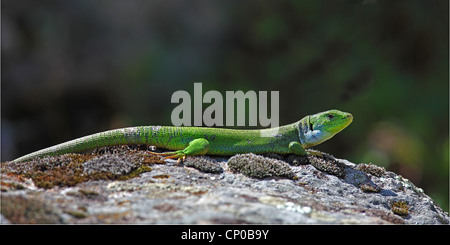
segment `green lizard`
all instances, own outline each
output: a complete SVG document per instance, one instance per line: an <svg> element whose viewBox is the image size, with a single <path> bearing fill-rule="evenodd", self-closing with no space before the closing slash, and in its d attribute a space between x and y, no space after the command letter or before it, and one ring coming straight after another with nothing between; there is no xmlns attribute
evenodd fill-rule
<svg viewBox="0 0 450 245"><path fill-rule="evenodd" d="M162 153L153 153L169 158L178 158L179 161L184 160L186 156L203 155L215 155L228 156L243 153L272 153L304 155L308 154L305 149L319 144L329 139L349 125L353 119L352 114L336 110L327 111L307 116L297 122L280 127L256 130L242 130L218 128L198 127L148 126L132 127L106 131L79 138L31 153L14 160L14 162L23 162L47 156L54 156L69 153L80 152L101 147L119 145L146 144L167 149L173 151ZM273 133L272 137L262 137Z"/></svg>

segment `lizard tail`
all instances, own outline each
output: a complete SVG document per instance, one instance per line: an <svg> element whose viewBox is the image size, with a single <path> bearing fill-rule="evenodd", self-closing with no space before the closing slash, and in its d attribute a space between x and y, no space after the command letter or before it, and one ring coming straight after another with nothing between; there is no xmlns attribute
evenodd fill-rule
<svg viewBox="0 0 450 245"><path fill-rule="evenodd" d="M36 158L40 158L48 156L55 156L70 153L81 152L101 147L120 145L143 144L150 144L158 146L165 143L159 141L162 140L151 136L161 127L155 126L144 126L142 127L133 127L111 130L90 135L76 139L50 147L28 154L13 160L13 162L24 162L32 160Z"/></svg>

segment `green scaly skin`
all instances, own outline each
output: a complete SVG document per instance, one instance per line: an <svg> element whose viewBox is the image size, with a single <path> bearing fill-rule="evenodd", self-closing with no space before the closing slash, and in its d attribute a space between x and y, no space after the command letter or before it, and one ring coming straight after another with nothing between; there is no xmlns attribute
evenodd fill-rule
<svg viewBox="0 0 450 245"><path fill-rule="evenodd" d="M101 147L121 145L145 144L167 149L173 152L155 153L170 158L177 158L183 161L186 156L203 155L214 155L229 156L244 153L253 153L257 154L266 153L292 154L303 155L308 154L305 149L319 144L329 139L349 125L353 119L352 114L335 110L330 110L305 117L297 122L276 128L256 130L241 130L218 128L195 127L151 126L131 127L107 131L83 137L31 153L14 160L14 162L25 162L36 158L40 158L84 151ZM271 137L263 137L269 133L273 133Z"/></svg>

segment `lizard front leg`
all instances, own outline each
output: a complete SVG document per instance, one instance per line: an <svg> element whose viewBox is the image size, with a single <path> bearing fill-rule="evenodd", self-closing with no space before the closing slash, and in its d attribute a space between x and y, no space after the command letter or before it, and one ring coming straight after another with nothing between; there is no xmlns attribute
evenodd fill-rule
<svg viewBox="0 0 450 245"><path fill-rule="evenodd" d="M206 139L202 138L198 138L191 141L187 147L182 150L180 150L172 152L156 153L151 153L157 155L161 155L168 159L178 158L178 163L184 161L187 156L203 155L207 153L209 149L209 143Z"/></svg>
<svg viewBox="0 0 450 245"><path fill-rule="evenodd" d="M295 141L293 141L289 143L289 149L291 153L302 156L306 156L307 154L306 150L302 147L300 143Z"/></svg>

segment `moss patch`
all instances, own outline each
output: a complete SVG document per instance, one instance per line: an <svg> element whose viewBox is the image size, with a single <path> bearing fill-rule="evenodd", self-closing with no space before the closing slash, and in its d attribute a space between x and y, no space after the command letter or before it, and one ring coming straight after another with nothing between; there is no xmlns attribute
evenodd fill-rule
<svg viewBox="0 0 450 245"><path fill-rule="evenodd" d="M185 166L192 167L197 169L203 172L210 173L221 173L224 171L223 170L215 159L205 156L199 156L197 157L188 157L184 163Z"/></svg>
<svg viewBox="0 0 450 245"><path fill-rule="evenodd" d="M283 161L288 163L291 165L295 166L311 164L317 169L330 174L343 178L345 177L345 171L346 165L338 161L332 156L326 153L314 150L307 150L310 154L306 156L299 156L294 154L290 154L282 155L270 153L271 154L265 154L265 156Z"/></svg>
<svg viewBox="0 0 450 245"><path fill-rule="evenodd" d="M386 172L385 168L370 164L361 163L356 166L355 169L361 171L375 176L380 177L386 174Z"/></svg>
<svg viewBox="0 0 450 245"><path fill-rule="evenodd" d="M47 189L57 186L74 186L79 183L91 180L102 180L106 179L117 180L124 180L136 177L145 172L151 171L150 165L156 163L164 163L159 157L152 155L148 152L129 148L125 146L118 146L96 151L99 152L105 151L101 156L97 153L87 154L66 154L61 156L49 157L41 159L36 159L30 162L20 163L6 162L1 164L1 172L10 175L15 175L19 178L27 178L31 179L37 187Z"/></svg>
<svg viewBox="0 0 450 245"><path fill-rule="evenodd" d="M410 206L404 201L396 201L398 202L393 202L389 205L391 205L391 211L396 214L400 216L407 216L409 213Z"/></svg>
<svg viewBox="0 0 450 245"><path fill-rule="evenodd" d="M232 157L228 160L228 165L230 169L234 172L238 172L250 177L261 179L268 178L281 177L293 179L295 175L289 165L283 161L271 158L261 156L250 153L251 154L242 154L236 155Z"/></svg>
<svg viewBox="0 0 450 245"><path fill-rule="evenodd" d="M320 157L308 155L308 159L311 164L312 165L316 168L322 171L336 176L340 178L344 178L346 174L345 169L346 166L342 163L332 158Z"/></svg>

